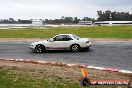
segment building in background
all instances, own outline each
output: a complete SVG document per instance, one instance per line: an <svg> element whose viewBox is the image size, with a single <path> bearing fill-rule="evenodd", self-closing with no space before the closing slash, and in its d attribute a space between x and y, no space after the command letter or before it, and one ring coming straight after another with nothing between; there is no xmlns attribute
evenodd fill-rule
<svg viewBox="0 0 132 88"><path fill-rule="evenodd" d="M43 20L32 20L32 26L43 26Z"/></svg>
<svg viewBox="0 0 132 88"><path fill-rule="evenodd" d="M110 26L123 25L132 25L132 21L97 21L99 22L95 22L94 24L100 26Z"/></svg>
<svg viewBox="0 0 132 88"><path fill-rule="evenodd" d="M77 24L82 25L92 25L92 21L79 21L79 23Z"/></svg>

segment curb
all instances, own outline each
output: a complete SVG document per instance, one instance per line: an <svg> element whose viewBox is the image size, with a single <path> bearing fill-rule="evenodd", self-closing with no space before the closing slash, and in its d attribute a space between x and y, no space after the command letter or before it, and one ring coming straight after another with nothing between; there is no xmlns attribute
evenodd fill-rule
<svg viewBox="0 0 132 88"><path fill-rule="evenodd" d="M132 74L132 71L124 70L117 69L113 68L109 68L99 67L91 66L87 66L87 68L96 69L97 70L108 71L112 72L125 73Z"/></svg>
<svg viewBox="0 0 132 88"><path fill-rule="evenodd" d="M123 73L132 74L132 71L123 70L112 68L106 68L102 67L90 66L85 65L73 64L69 64L58 62L51 62L43 61L35 60L31 60L17 59L1 59L0 57L0 60L7 61L12 61L23 62L28 63L41 64L46 65L59 66L65 66L74 67L85 68L90 69L88 68L92 69L104 71L108 71L113 72Z"/></svg>

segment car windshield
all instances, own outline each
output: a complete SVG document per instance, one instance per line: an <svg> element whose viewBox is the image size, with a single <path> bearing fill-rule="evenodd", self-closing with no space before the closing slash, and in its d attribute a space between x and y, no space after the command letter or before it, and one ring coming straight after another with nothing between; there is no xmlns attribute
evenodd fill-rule
<svg viewBox="0 0 132 88"><path fill-rule="evenodd" d="M51 38L46 41L52 41L54 39Z"/></svg>
<svg viewBox="0 0 132 88"><path fill-rule="evenodd" d="M78 40L80 39L80 37L76 35L74 35L72 36Z"/></svg>

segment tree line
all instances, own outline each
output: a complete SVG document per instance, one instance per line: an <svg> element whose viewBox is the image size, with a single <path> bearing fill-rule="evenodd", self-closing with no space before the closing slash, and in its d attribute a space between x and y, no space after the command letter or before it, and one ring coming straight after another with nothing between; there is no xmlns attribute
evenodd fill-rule
<svg viewBox="0 0 132 88"><path fill-rule="evenodd" d="M97 15L98 15L97 21L132 21L132 14L131 14L128 12L121 12L113 11L113 12L109 10L105 11L104 12L102 11L97 11Z"/></svg>
<svg viewBox="0 0 132 88"><path fill-rule="evenodd" d="M128 12L121 12L113 11L113 12L109 10L105 11L104 12L100 10L101 11L97 11L97 15L98 15L97 19L92 18L88 17L83 17L85 18L80 19L77 17L65 17L63 16L59 19L39 19L42 20L44 24L78 24L80 20L81 21L93 21L91 22L100 21L132 21L132 14ZM10 19L0 19L0 24L31 24L33 19L27 20L20 20L22 19L15 20L12 18L8 18Z"/></svg>
<svg viewBox="0 0 132 88"><path fill-rule="evenodd" d="M18 19L17 21L12 18L8 18L10 19L0 19L0 24L31 24L32 22L32 20L24 20Z"/></svg>
<svg viewBox="0 0 132 88"><path fill-rule="evenodd" d="M95 21L95 19L94 18L86 17L82 18L84 19L80 19L76 17L65 17L63 15L61 19L57 19L51 20L52 19L48 20L50 19L45 19L45 23L48 24L78 24L80 20L81 21Z"/></svg>
<svg viewBox="0 0 132 88"><path fill-rule="evenodd" d="M80 20L81 21L95 21L95 19L93 18L85 17L82 19L80 19L76 17L66 17L62 16L62 18L58 19L43 19L45 20L41 19L38 20L42 20L43 23L44 24L78 24ZM31 24L33 19L27 20L20 20L22 19L15 20L12 18L8 18L10 19L2 19L0 20L0 24Z"/></svg>

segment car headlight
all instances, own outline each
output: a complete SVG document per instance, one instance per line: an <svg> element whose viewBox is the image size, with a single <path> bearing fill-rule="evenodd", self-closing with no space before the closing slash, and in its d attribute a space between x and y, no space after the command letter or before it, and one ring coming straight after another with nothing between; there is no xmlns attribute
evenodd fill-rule
<svg viewBox="0 0 132 88"><path fill-rule="evenodd" d="M34 45L30 45L28 46L32 46Z"/></svg>

